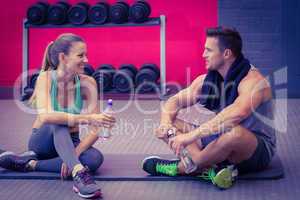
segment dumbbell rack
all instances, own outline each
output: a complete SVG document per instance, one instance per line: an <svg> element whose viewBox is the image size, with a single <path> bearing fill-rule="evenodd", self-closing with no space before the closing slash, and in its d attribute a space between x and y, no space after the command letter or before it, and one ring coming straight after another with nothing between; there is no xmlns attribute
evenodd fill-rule
<svg viewBox="0 0 300 200"><path fill-rule="evenodd" d="M85 24L78 26L70 24L58 25L47 24L43 25L33 25L28 23L26 18L23 21L23 35L22 40L23 44L22 49L23 54L22 57L22 95L24 95L24 88L26 87L28 80L28 68L29 70L28 63L29 57L28 53L29 39L29 28L77 28L75 27L82 28L93 28L110 27L114 27L119 26L117 27L140 26L160 26L160 91L160 95L164 96L166 93L166 19L165 15L160 15L160 17L154 18L150 18L147 22L141 23L137 23L129 22L121 24L107 23L101 25L89 24Z"/></svg>

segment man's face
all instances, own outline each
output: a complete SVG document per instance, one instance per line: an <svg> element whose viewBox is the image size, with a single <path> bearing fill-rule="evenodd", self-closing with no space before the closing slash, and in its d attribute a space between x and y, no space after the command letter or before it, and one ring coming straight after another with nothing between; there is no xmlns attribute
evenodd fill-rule
<svg viewBox="0 0 300 200"><path fill-rule="evenodd" d="M206 40L205 44L205 48L202 56L205 60L205 63L207 70L217 70L221 68L224 64L224 59L223 52L220 51L218 44L218 39L215 37L207 37Z"/></svg>

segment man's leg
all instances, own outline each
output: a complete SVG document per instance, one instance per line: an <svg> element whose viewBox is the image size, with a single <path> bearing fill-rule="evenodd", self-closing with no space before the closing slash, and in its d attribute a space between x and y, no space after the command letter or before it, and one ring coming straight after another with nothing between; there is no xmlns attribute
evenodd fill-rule
<svg viewBox="0 0 300 200"><path fill-rule="evenodd" d="M209 144L201 151L193 151L193 148L189 151L193 160L198 166L200 168L205 168L221 162L225 160L229 160L231 162L235 164L239 163L250 158L255 151L258 143L255 135L251 132L245 128L241 126L236 126L230 131L223 134L217 139L213 141Z"/></svg>
<svg viewBox="0 0 300 200"><path fill-rule="evenodd" d="M257 140L254 134L241 126L237 126L230 131L223 134L217 139L208 144L203 150L200 140L194 142L186 147L192 159L198 166L199 172L204 168L208 168L215 164L219 163L227 159L228 160L233 163L238 163L251 157L255 150L257 146ZM184 134L196 128L196 126L192 124L177 118L173 124L178 130ZM178 165L178 174L185 174L184 164L181 161Z"/></svg>
<svg viewBox="0 0 300 200"><path fill-rule="evenodd" d="M176 118L173 124L174 127L180 131L176 134L185 134L197 128L197 125L190 123L178 118ZM200 140L198 140L187 146L186 148L190 154L193 160L195 159L193 157L192 154L198 155L201 151L202 147ZM178 167L178 173L181 174L185 174L185 168L182 162L179 162ZM165 142L167 142L166 140Z"/></svg>
<svg viewBox="0 0 300 200"><path fill-rule="evenodd" d="M206 180L210 180L220 188L228 188L232 186L232 173L228 167L221 170L216 174L212 166L226 160L228 160L234 164L243 162L243 164L258 159L249 159L252 155L255 157L263 151L257 151L258 140L255 134L240 126L236 126L236 127L221 135L212 135L212 137L199 139L186 147L192 160L197 164L198 170L193 173L197 174L201 172L201 177ZM162 175L175 176L179 174L185 174L184 170L184 166L181 161L175 160L163 159L155 156L151 156L143 159L143 169L151 175ZM196 128L196 126L183 121L184 120L176 119L173 125L179 130L177 134L181 133L184 134Z"/></svg>

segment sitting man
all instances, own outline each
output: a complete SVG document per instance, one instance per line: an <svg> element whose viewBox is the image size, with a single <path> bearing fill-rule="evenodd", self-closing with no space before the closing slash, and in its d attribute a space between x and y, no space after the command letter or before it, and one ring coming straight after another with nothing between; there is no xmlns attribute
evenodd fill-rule
<svg viewBox="0 0 300 200"><path fill-rule="evenodd" d="M196 173L203 172L204 169L210 169L214 166L226 163L235 166L239 173L244 173L262 170L268 166L275 152L276 142L274 126L270 122L273 116L272 99L272 92L269 83L258 70L245 59L242 53L242 40L239 33L233 29L222 27L213 28L207 29L205 47L203 54L208 72L207 74L198 76L191 85L167 100L162 109L160 124L156 131L156 136L168 143L177 155L182 157L182 148L189 153L187 155L192 159L190 164L195 163L196 167L187 173L184 159L178 160L169 160L152 156L144 159L143 164L143 169L151 175L183 175L191 172ZM197 127L176 117L179 110L196 104L197 102L206 108L216 113L216 116ZM171 130L176 131L176 136L168 139L168 133ZM231 183L222 187L230 187Z"/></svg>

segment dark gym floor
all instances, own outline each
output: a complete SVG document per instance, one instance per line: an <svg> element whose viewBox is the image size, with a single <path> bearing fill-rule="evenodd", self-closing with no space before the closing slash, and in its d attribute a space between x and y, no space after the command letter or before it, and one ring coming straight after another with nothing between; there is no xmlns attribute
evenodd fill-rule
<svg viewBox="0 0 300 200"><path fill-rule="evenodd" d="M285 178L277 180L257 181L238 181L236 185L230 189L222 191L217 189L210 184L195 181L141 182L126 181L120 182L98 182L102 188L104 195L104 199L145 199L143 200L152 199L203 199L210 200L214 199L231 200L247 200L254 199L259 200L268 199L277 200L287 199L291 200L299 198L300 194L299 186L300 182L300 166L299 162L300 158L299 133L300 125L296 116L300 113L300 99L282 99L276 101L276 105L275 124L277 128L277 143L278 147L277 152L283 163L285 171ZM121 113L117 114L118 122L116 127L113 131L113 136L110 140L97 142L95 146L101 150L104 154L141 154L162 154L171 152L163 143L155 138L152 133L152 129L158 125L159 119L159 112L160 102L156 100L146 101L139 100L134 102L122 101L115 101L115 110L125 108ZM73 199L81 199L71 190L72 186L72 181L49 180L2 180L0 182L0 200L10 200L20 199L24 200L49 199L64 199L68 200ZM0 121L1 125L0 140L0 148L20 152L26 150L27 144L31 129L31 125L35 116L24 112L19 108L13 100L0 100ZM207 114L203 115L203 110L199 109L197 113L195 110L187 110L179 115L180 117L188 121L196 123L200 123L212 116L211 114ZM84 137L84 133L80 136ZM151 113L153 109L155 112Z"/></svg>

